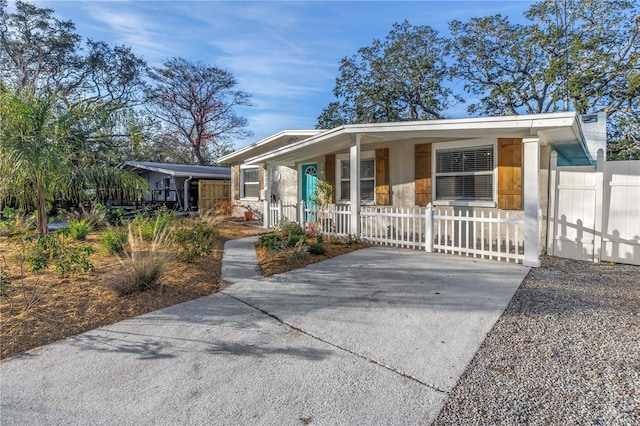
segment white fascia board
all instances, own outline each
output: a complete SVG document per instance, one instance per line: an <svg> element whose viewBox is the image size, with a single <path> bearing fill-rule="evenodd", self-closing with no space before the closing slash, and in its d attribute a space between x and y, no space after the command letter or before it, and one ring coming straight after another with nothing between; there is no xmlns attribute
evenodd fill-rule
<svg viewBox="0 0 640 426"><path fill-rule="evenodd" d="M529 115L451 119L405 122L344 125L333 129L328 130L299 142L247 159L247 163L258 163L289 154L297 150L343 135L352 134L398 132L425 132L425 136L431 133L439 133L458 130L499 131L508 129L515 130L528 130L532 135L536 135L538 130L557 127L573 127L578 120L576 112L563 112L561 113L553 113Z"/></svg>
<svg viewBox="0 0 640 426"><path fill-rule="evenodd" d="M267 137L231 153L219 158L218 161L222 163L236 162L244 160L248 157L246 154L259 147L263 147L272 143L277 142L286 137L303 136L314 136L323 131L321 130L284 130Z"/></svg>
<svg viewBox="0 0 640 426"><path fill-rule="evenodd" d="M340 126L340 127L324 131L321 133L306 139L257 156L245 160L245 163L250 164L255 164L263 162L275 157L278 157L295 151L302 148L307 147L334 137L345 133L344 132L345 126Z"/></svg>

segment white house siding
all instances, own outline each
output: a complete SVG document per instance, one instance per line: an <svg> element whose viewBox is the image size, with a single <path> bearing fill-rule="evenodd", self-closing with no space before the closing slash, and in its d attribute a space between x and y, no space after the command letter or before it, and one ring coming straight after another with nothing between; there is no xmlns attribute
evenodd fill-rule
<svg viewBox="0 0 640 426"><path fill-rule="evenodd" d="M297 192L297 178L298 174L295 168L284 166L275 166L270 167L273 177L273 172L276 171L280 174L280 179L278 182L274 182L272 178L270 182L271 188L272 199L281 200L284 205L292 205L296 204L298 195Z"/></svg>

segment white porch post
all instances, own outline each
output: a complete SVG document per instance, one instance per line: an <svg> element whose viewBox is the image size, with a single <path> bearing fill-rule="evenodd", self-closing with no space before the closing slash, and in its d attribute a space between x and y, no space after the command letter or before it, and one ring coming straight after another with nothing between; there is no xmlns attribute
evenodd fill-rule
<svg viewBox="0 0 640 426"><path fill-rule="evenodd" d="M523 265L526 266L536 267L540 266L539 250L540 242L540 222L539 213L540 209L539 170L540 161L539 157L540 151L540 147L539 138L523 138L524 150L524 175L523 179L524 203L524 256Z"/></svg>
<svg viewBox="0 0 640 426"><path fill-rule="evenodd" d="M263 212L263 228L269 229L271 225L270 205L271 197L271 176L269 164L264 163L264 176L263 180L264 184Z"/></svg>
<svg viewBox="0 0 640 426"><path fill-rule="evenodd" d="M360 134L351 135L350 152L350 205L351 209L350 222L350 233L359 236L360 234L360 219L359 221L360 210Z"/></svg>

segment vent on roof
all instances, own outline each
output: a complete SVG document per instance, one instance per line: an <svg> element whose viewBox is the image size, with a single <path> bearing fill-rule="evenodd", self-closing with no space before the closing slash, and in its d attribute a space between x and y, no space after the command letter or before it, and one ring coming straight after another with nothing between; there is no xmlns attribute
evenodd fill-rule
<svg viewBox="0 0 640 426"><path fill-rule="evenodd" d="M596 114L591 114L587 115L582 115L581 118L582 122L586 124L591 123L596 123L598 120L598 115Z"/></svg>

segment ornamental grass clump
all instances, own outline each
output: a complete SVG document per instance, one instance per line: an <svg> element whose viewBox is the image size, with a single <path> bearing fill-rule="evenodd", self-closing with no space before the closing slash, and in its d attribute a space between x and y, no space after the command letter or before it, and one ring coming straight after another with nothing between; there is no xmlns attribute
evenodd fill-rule
<svg viewBox="0 0 640 426"><path fill-rule="evenodd" d="M129 249L122 255L118 257L122 267L122 276L108 285L114 292L120 296L131 294L152 289L157 286L164 270L165 264L169 260L169 256L165 249L164 244L168 230L167 228L154 234L152 241L146 241L140 227L130 224L128 230L128 241Z"/></svg>

